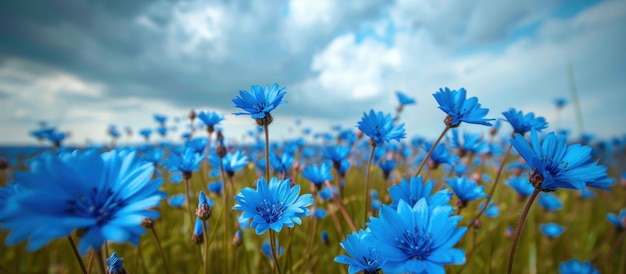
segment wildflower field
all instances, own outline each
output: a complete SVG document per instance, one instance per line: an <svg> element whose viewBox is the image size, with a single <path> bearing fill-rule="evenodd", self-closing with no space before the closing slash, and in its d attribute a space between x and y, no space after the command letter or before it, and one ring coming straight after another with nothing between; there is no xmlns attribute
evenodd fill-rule
<svg viewBox="0 0 626 274"><path fill-rule="evenodd" d="M433 93L433 102L422 102L420 107L441 109L441 132L438 139L420 138L420 128L404 128L402 110L416 103L412 96L398 92L398 107L394 110L364 110L362 119L352 126L327 129L308 128L305 120L293 123L300 136L291 140L272 135L272 122L289 95L286 89L277 85L257 86L233 95L232 113L251 116L250 144L228 142L229 129L220 125L226 114L193 110L179 123L202 124L183 135L182 141L168 133L169 116L154 115L155 124L136 131L145 137L145 144L118 145L126 133L110 128L111 145L73 148L63 144L66 135L45 124L30 133L41 142L36 147L0 147L0 239L0 273L626 273L626 138L604 139L572 135L551 126L553 122L518 109L490 109L464 89L452 90L445 87ZM484 125L484 132L471 132L463 129L466 124ZM567 106L567 101L556 100L555 112Z"/></svg>

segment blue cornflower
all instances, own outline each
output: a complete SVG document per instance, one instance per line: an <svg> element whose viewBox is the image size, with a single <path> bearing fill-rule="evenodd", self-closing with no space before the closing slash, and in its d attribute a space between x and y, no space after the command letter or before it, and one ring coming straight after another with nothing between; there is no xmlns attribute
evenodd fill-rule
<svg viewBox="0 0 626 274"><path fill-rule="evenodd" d="M281 104L288 103L282 99L286 93L286 92L284 87L279 89L279 84L275 84L271 87L268 85L264 88L258 85L251 86L250 93L241 89L239 96L232 100L236 107L245 111L234 113L236 115L251 115L251 118L255 119L264 119L265 123L261 123L261 120L257 120L258 126L269 125L272 121L272 115L269 113Z"/></svg>
<svg viewBox="0 0 626 274"><path fill-rule="evenodd" d="M200 169L199 163L205 158L200 154L195 152L194 149L186 148L182 154L175 153L171 153L169 157L164 161L164 166L169 168L171 173L178 170L182 172L184 176L188 176L191 177L191 173Z"/></svg>
<svg viewBox="0 0 626 274"><path fill-rule="evenodd" d="M203 222L204 221L197 217L196 216L194 228L191 240L193 244L200 244L204 242L204 237Z"/></svg>
<svg viewBox="0 0 626 274"><path fill-rule="evenodd" d="M479 199L488 196L484 191L486 187L484 186L478 186L476 182L468 180L467 177L456 177L454 178L449 178L446 183L450 186L455 194L461 202L461 207L465 207L467 204L467 202Z"/></svg>
<svg viewBox="0 0 626 274"><path fill-rule="evenodd" d="M178 194L171 196L168 200L168 204L173 207L178 208L182 207L183 203L185 202L186 198L185 194Z"/></svg>
<svg viewBox="0 0 626 274"><path fill-rule="evenodd" d="M195 153L202 154L204 151L209 141L207 137L202 137L200 138L195 138L191 140L186 141L184 145L185 145L186 148L191 148Z"/></svg>
<svg viewBox="0 0 626 274"><path fill-rule="evenodd" d="M616 226L616 228L620 231L626 229L626 208L620 210L619 215L617 215L613 213L609 213L607 216L607 220Z"/></svg>
<svg viewBox="0 0 626 274"><path fill-rule="evenodd" d="M340 165L338 164L347 157L350 153L350 147L346 146L329 146L324 150L323 154L323 158L328 159L329 159L336 165Z"/></svg>
<svg viewBox="0 0 626 274"><path fill-rule="evenodd" d="M164 125L168 118L167 116L159 114L154 114L153 117L156 122L162 125Z"/></svg>
<svg viewBox="0 0 626 274"><path fill-rule="evenodd" d="M371 138L371 141L377 146L381 146L385 142L392 140L400 141L402 139L406 136L403 123L398 126L394 126L393 120L389 114L385 115L381 111L377 112L370 110L369 114L365 112L361 121L358 122L357 127L366 135Z"/></svg>
<svg viewBox="0 0 626 274"><path fill-rule="evenodd" d="M333 199L334 196L339 196L339 190L334 186L330 186L333 188L329 189L328 187L324 187L319 193L319 196L324 200L329 200Z"/></svg>
<svg viewBox="0 0 626 274"><path fill-rule="evenodd" d="M450 216L451 206L429 205L425 199L421 199L412 207L402 199L398 204L397 209L385 205L380 211L380 218L372 217L367 225L371 231L372 240L370 241L380 255L388 260L382 265L383 272L444 273L444 264L461 264L465 262L465 255L463 250L452 248L462 237L466 233L467 227L456 227L462 216Z"/></svg>
<svg viewBox="0 0 626 274"><path fill-rule="evenodd" d="M66 133L60 132L54 132L50 134L45 136L46 139L52 143L57 147L60 147L63 141L66 139L67 135Z"/></svg>
<svg viewBox="0 0 626 274"><path fill-rule="evenodd" d="M341 247L345 250L348 255L339 255L334 258L335 262L349 265L348 272L351 274L357 273L362 271L366 274L372 274L378 272L385 260L377 251L376 247L371 241L371 232L362 229L357 232L353 232L344 240L340 243Z"/></svg>
<svg viewBox="0 0 626 274"><path fill-rule="evenodd" d="M523 135L533 129L540 131L548 127L548 124L543 117L535 117L533 112L527 113L525 116L521 111L517 111L513 108L509 109L509 110L502 113L505 117L507 122L509 122L513 128L514 132Z"/></svg>
<svg viewBox="0 0 626 274"><path fill-rule="evenodd" d="M41 140L46 139L48 138L46 137L53 134L56 132L56 128L52 127L50 128L43 128L36 130L30 132L30 135L41 141Z"/></svg>
<svg viewBox="0 0 626 274"><path fill-rule="evenodd" d="M324 244L327 245L329 244L329 240L330 241L328 232L324 230L324 231L321 232L321 239Z"/></svg>
<svg viewBox="0 0 626 274"><path fill-rule="evenodd" d="M399 201L403 200L412 208L417 202L424 197L429 205L444 205L448 203L452 194L449 190L445 189L436 192L431 195L434 185L434 183L431 179L424 183L421 175L416 176L412 176L409 183L406 179L402 178L399 184L395 184L388 189L392 202L390 206L395 209L397 208Z"/></svg>
<svg viewBox="0 0 626 274"><path fill-rule="evenodd" d="M589 262L581 262L575 259L565 262L561 262L559 266L559 273L564 274L599 274L600 272Z"/></svg>
<svg viewBox="0 0 626 274"><path fill-rule="evenodd" d="M594 197L595 196L595 192L593 191L588 187L584 187L583 189L579 191L580 197L584 199L590 199Z"/></svg>
<svg viewBox="0 0 626 274"><path fill-rule="evenodd" d="M149 140L150 137L152 133L152 130L148 128L144 128L139 131L139 134L145 138L143 139Z"/></svg>
<svg viewBox="0 0 626 274"><path fill-rule="evenodd" d="M295 161L295 159L293 155L288 153L282 153L282 156L280 157L275 153L271 152L269 157L271 166L274 170L275 171L279 173L285 173L289 171L293 165Z"/></svg>
<svg viewBox="0 0 626 274"><path fill-rule="evenodd" d="M538 201L541 207L548 211L555 211L560 210L563 206L561 202L556 195L555 195L551 193L541 193L539 196L539 201Z"/></svg>
<svg viewBox="0 0 626 274"><path fill-rule="evenodd" d="M10 197L13 196L22 191L22 188L20 184L10 183L9 183L4 187L0 186L0 212L3 212L5 207L7 206L7 203ZM3 175L1 174L0 174L1 177Z"/></svg>
<svg viewBox="0 0 626 274"><path fill-rule="evenodd" d="M389 158L390 159L380 160L378 163L379 166L383 172L383 176L385 180L388 179L390 174L397 165L395 161L394 160Z"/></svg>
<svg viewBox="0 0 626 274"><path fill-rule="evenodd" d="M197 116L207 128L208 133L212 133L214 130L215 125L216 125L224 119L224 116L215 112L200 112Z"/></svg>
<svg viewBox="0 0 626 274"><path fill-rule="evenodd" d="M438 92L433 94L434 97L439 104L439 108L448 115L444 121L447 127L453 128L459 126L461 122L491 126L492 124L488 122L495 119L485 119L484 116L486 116L489 110L486 108L480 108L481 106L478 102L478 98L472 97L466 100L466 90L463 88L457 91L448 89L447 86L444 90L440 88Z"/></svg>
<svg viewBox="0 0 626 274"><path fill-rule="evenodd" d="M534 188L530 183L527 177L515 176L513 176L505 183L515 190L520 197L526 197L532 194Z"/></svg>
<svg viewBox="0 0 626 274"><path fill-rule="evenodd" d="M554 223L547 223L549 224L544 224L540 225L540 229L543 234L549 238L555 238L561 235L564 231L564 227Z"/></svg>
<svg viewBox="0 0 626 274"><path fill-rule="evenodd" d="M145 162L146 161L153 163L155 165L156 165L160 162L163 155L163 151L160 149L156 148L148 150L144 153L142 158Z"/></svg>
<svg viewBox="0 0 626 274"><path fill-rule="evenodd" d="M162 126L157 128L157 132L163 137L165 137L167 135L168 129L167 127Z"/></svg>
<svg viewBox="0 0 626 274"><path fill-rule="evenodd" d="M568 101L567 99L560 97L554 99L555 106L559 109L560 109L567 105Z"/></svg>
<svg viewBox="0 0 626 274"><path fill-rule="evenodd" d="M451 143L451 147L458 149L459 157L464 157L468 152L474 154L486 153L489 149L487 142L483 141L481 134L473 134L465 132L462 136L462 141L459 135L458 129L453 129L452 132Z"/></svg>
<svg viewBox="0 0 626 274"><path fill-rule="evenodd" d="M239 223L246 223L251 220L250 227L255 228L257 235L264 233L270 228L279 233L283 226L294 227L294 223L301 224L301 217L307 217L311 212L307 207L314 203L311 194L306 194L299 196L300 190L300 185L290 186L289 180L279 180L273 177L268 184L263 177L257 180L257 190L247 187L234 197L237 203L232 209L244 211L239 219Z"/></svg>
<svg viewBox="0 0 626 274"><path fill-rule="evenodd" d="M490 202L488 207L487 208L484 213L485 216L492 218L499 216L500 212L500 210L496 203ZM482 202L479 207L479 210L482 210L484 207L485 203L483 202Z"/></svg>
<svg viewBox="0 0 626 274"><path fill-rule="evenodd" d="M263 253L271 259L273 259L272 253L271 250L271 246L269 240L265 240L262 245L261 250ZM284 253L284 247L280 246L279 249L278 251L277 249L277 256L279 257L283 255ZM275 244L278 248L279 244L279 243L276 239Z"/></svg>
<svg viewBox="0 0 626 274"><path fill-rule="evenodd" d="M304 168L303 172L302 172L301 176L305 178L315 185L317 189L320 189L327 179L328 181L333 180L333 176L331 174L331 168L328 163L324 162L318 166L316 165L310 165Z"/></svg>
<svg viewBox="0 0 626 274"><path fill-rule="evenodd" d="M436 169L441 164L452 164L454 159L450 156L449 151L446 147L444 143L439 143L435 148L432 153L428 162L428 167L431 169ZM425 142L424 145L426 151L430 151L432 147L433 143Z"/></svg>
<svg viewBox="0 0 626 274"><path fill-rule="evenodd" d="M183 176L182 172L179 172L178 171L170 173L169 179L170 183L172 183L177 184L182 182Z"/></svg>
<svg viewBox="0 0 626 274"><path fill-rule="evenodd" d="M223 186L222 181L216 181L208 184L208 187L209 191L217 194L220 195L222 194Z"/></svg>
<svg viewBox="0 0 626 274"><path fill-rule="evenodd" d="M196 216L201 219L205 220L209 219L212 214L212 212L211 208L213 205L213 201L205 195L203 191L200 191L199 194L198 205L196 211Z"/></svg>
<svg viewBox="0 0 626 274"><path fill-rule="evenodd" d="M382 206L382 202L378 199L377 198L373 198L371 202L370 209L375 212L379 210Z"/></svg>
<svg viewBox="0 0 626 274"><path fill-rule="evenodd" d="M577 189L580 190L587 185L607 190L609 185L614 184L613 180L607 177L605 166L597 165L597 161L593 161L590 154L593 148L586 146L582 146L578 144L568 146L564 135L551 133L547 135L541 146L537 133L533 128L530 139L532 147L528 144L520 134L516 133L514 138L511 139L511 143L528 164L533 168L533 173L529 179L531 183L534 187L543 191L553 191L559 188Z"/></svg>
<svg viewBox="0 0 626 274"><path fill-rule="evenodd" d="M405 94L400 91L396 91L396 95L400 105L409 105L416 104L416 99Z"/></svg>
<svg viewBox="0 0 626 274"><path fill-rule="evenodd" d="M314 217L318 219L322 219L328 215L327 211L322 208L317 207L314 211Z"/></svg>
<svg viewBox="0 0 626 274"><path fill-rule="evenodd" d="M156 206L166 195L158 190L162 183L162 179L151 180L154 166L139 159L133 150L115 150L101 154L90 150L85 152L62 153L58 155L48 154L41 155L32 165L30 172L15 173L15 180L23 190L9 197L4 209L0 214L1 229L11 231L5 242L10 245L29 238L28 249L32 251L39 249L53 239L69 235L75 230L80 230L83 234L78 245L79 253L84 254L90 249L99 249L105 241L138 243L140 234L146 233L141 224L144 218L157 219L160 213L146 209Z"/></svg>
<svg viewBox="0 0 626 274"><path fill-rule="evenodd" d="M232 177L236 171L242 168L248 164L248 157L241 151L237 150L232 153L228 153L222 158L221 158L215 154L211 154L209 157L210 165L217 169L221 168L220 167L220 161L222 162L222 166L224 171L227 175Z"/></svg>
<svg viewBox="0 0 626 274"><path fill-rule="evenodd" d="M108 274L124 274L127 272L126 271L123 267L123 258L118 257L116 253L117 252L113 252L110 257L106 259L107 266L106 269L105 273Z"/></svg>

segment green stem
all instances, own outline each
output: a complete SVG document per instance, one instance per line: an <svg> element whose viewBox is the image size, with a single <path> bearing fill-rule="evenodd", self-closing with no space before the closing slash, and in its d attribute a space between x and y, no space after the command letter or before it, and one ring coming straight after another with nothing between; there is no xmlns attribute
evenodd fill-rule
<svg viewBox="0 0 626 274"><path fill-rule="evenodd" d="M626 230L623 230L618 238L614 243L608 252L605 256L601 264L602 265L606 264L606 263L610 257L620 245L624 240L626 236Z"/></svg>
<svg viewBox="0 0 626 274"><path fill-rule="evenodd" d="M202 223L203 227L204 241L204 256L203 273L207 274L208 272L209 258L209 248L210 244L209 240L208 229L206 222L203 219Z"/></svg>
<svg viewBox="0 0 626 274"><path fill-rule="evenodd" d="M223 166L222 159L220 159L220 172L222 180L222 197L223 219L222 223L223 229L223 237L224 259L225 263L224 264L224 271L227 272L228 263L229 259L229 250L228 246L229 242L228 235L228 230L227 197L228 197L227 192L227 185L226 178Z"/></svg>
<svg viewBox="0 0 626 274"><path fill-rule="evenodd" d="M368 214L370 210L370 201L369 197L370 181L371 165L376 146L375 142L371 142L371 146L372 146L369 157L367 167L366 179L365 196L364 216L364 220L363 223L367 223Z"/></svg>
<svg viewBox="0 0 626 274"><path fill-rule="evenodd" d="M264 128L265 142L265 151L266 169L265 178L267 183L269 183L270 179L270 170L269 151L269 140L268 125L266 124L262 127Z"/></svg>
<svg viewBox="0 0 626 274"><path fill-rule="evenodd" d="M163 249L159 238L158 235L155 230L154 226L152 226L151 228L150 226L151 234L156 244L158 250L163 261L164 269L165 267L165 272L169 274L170 273L169 268L170 270L169 265L167 259L167 257Z"/></svg>
<svg viewBox="0 0 626 274"><path fill-rule="evenodd" d="M421 172L425 164L429 159L433 152L436 147L440 142L450 128L451 127L446 126L436 141L432 146L425 157L420 164L414 176L418 176Z"/></svg>
<svg viewBox="0 0 626 274"><path fill-rule="evenodd" d="M523 226L528 214L531 207L534 201L540 192L541 190L536 187L528 200L524 209L521 215L516 228L515 233L513 244L508 258L507 269L507 273L510 274L512 273L513 265L516 251L521 234Z"/></svg>
<svg viewBox="0 0 626 274"><path fill-rule="evenodd" d="M106 269L104 261L104 257L101 249L96 249L95 252L96 262L97 262L100 273L105 274L106 272L105 268Z"/></svg>
<svg viewBox="0 0 626 274"><path fill-rule="evenodd" d="M341 199L332 191L330 191L332 196L333 196L333 201L338 208L342 214L345 220L353 231L357 231L355 224L347 213L343 205L343 203ZM326 186L330 190L332 189L329 181L325 181Z"/></svg>
<svg viewBox="0 0 626 274"><path fill-rule="evenodd" d="M186 197L187 214L189 219L189 223L191 228L191 231L193 231L194 224L194 220L193 216L194 214L191 207L191 201L189 181L189 177L183 174L184 180L185 193Z"/></svg>
<svg viewBox="0 0 626 274"><path fill-rule="evenodd" d="M276 238L274 230L270 229L270 242L271 252L276 269L277 273L282 274L280 266L277 255L277 253Z"/></svg>
<svg viewBox="0 0 626 274"><path fill-rule="evenodd" d="M83 273L83 274L87 274L88 273L83 261L78 251L74 241L70 235L68 235L67 238L72 249L74 255L78 262Z"/></svg>
<svg viewBox="0 0 626 274"><path fill-rule="evenodd" d="M471 228L472 227L473 227L476 220L478 220L487 209L491 200L492 200L496 187L497 187L500 180L501 175L503 171L506 160L506 159L509 155L512 148L513 147L510 143L505 153L497 173L493 186L490 191L486 199L485 206L479 212L471 221L469 224Z"/></svg>

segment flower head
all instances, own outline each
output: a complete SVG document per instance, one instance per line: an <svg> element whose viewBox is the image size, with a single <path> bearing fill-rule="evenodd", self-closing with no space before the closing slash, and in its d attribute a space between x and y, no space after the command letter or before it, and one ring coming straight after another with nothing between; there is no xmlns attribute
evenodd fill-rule
<svg viewBox="0 0 626 274"><path fill-rule="evenodd" d="M465 255L463 251L452 247L462 238L466 231L467 227L456 227L462 216L450 216L451 208L447 205L429 205L425 199L421 199L412 207L402 199L398 204L397 209L385 205L380 211L380 218L371 218L367 225L371 231L371 244L381 256L388 260L382 265L383 272L444 273L444 264L461 264L465 262Z"/></svg>
<svg viewBox="0 0 626 274"><path fill-rule="evenodd" d="M83 233L77 249L84 255L90 248L99 249L105 241L138 243L140 234L146 233L141 224L144 218L158 219L159 213L147 209L158 205L160 200L166 195L158 190L162 183L162 179L151 180L154 168L152 164L141 161L134 151L126 150L115 150L101 154L91 150L84 152L63 153L59 155L45 154L32 164L30 172L15 173L15 180L23 189L10 197L4 209L0 214L0 220L3 224L2 229L12 231L6 239L6 244L14 244L25 239L29 239L28 250L35 251L53 239L69 235L75 229Z"/></svg>
<svg viewBox="0 0 626 274"><path fill-rule="evenodd" d="M232 209L243 211L238 223L246 223L250 221L250 228L256 228L256 233L259 235L265 232L270 228L279 233L283 226L294 227L294 223L301 224L301 218L310 215L310 211L307 207L314 203L311 194L306 194L299 196L300 190L300 185L290 186L289 180L279 180L273 177L268 184L264 178L257 179L257 190L247 187L234 197L237 203Z"/></svg>
<svg viewBox="0 0 626 274"><path fill-rule="evenodd" d="M491 126L490 121L495 119L485 119L484 116L486 116L489 110L485 108L481 108L477 98L473 97L466 99L466 91L463 87L458 91L447 88L443 89L439 88L439 92L433 94L439 105L439 109L445 112L448 116L445 121L447 126L453 128L459 126L461 122Z"/></svg>
<svg viewBox="0 0 626 274"><path fill-rule="evenodd" d="M400 105L409 105L416 104L416 102L415 98L409 96L399 91L396 91L396 95Z"/></svg>
<svg viewBox="0 0 626 274"><path fill-rule="evenodd" d="M561 262L559 266L559 273L564 274L598 274L600 273L591 263L587 262L581 262L575 259L565 262Z"/></svg>
<svg viewBox="0 0 626 274"><path fill-rule="evenodd" d="M198 117L206 127L213 127L223 120L224 116L215 112L199 112Z"/></svg>
<svg viewBox="0 0 626 274"><path fill-rule="evenodd" d="M543 117L535 117L534 113L530 112L525 115L520 111L516 111L513 107L507 111L502 113L505 117L507 122L509 122L513 128L514 132L523 135L527 132L533 129L540 131L547 128L548 124Z"/></svg>
<svg viewBox="0 0 626 274"><path fill-rule="evenodd" d="M542 224L540 227L541 232L546 236L549 238L555 238L561 235L564 231L564 227L554 223L549 223L547 224Z"/></svg>
<svg viewBox="0 0 626 274"><path fill-rule="evenodd" d="M609 213L607 216L607 220L616 226L616 227L619 231L623 231L626 227L626 208L620 210L619 215L617 215L613 213Z"/></svg>
<svg viewBox="0 0 626 274"><path fill-rule="evenodd" d="M241 151L237 150L232 153L228 153L222 158L215 154L210 154L209 159L211 166L218 169L220 166L220 161L222 162L222 166L226 174L230 176L234 175L234 172L242 168L248 164L248 157Z"/></svg>
<svg viewBox="0 0 626 274"><path fill-rule="evenodd" d="M551 193L541 193L539 196L539 201L538 201L541 207L548 211L555 211L559 210L563 207L562 203L558 198L557 196Z"/></svg>
<svg viewBox="0 0 626 274"><path fill-rule="evenodd" d="M524 197L530 196L533 192L534 188L530 183L527 177L514 176L509 179L506 183L517 192L519 196Z"/></svg>
<svg viewBox="0 0 626 274"><path fill-rule="evenodd" d="M331 168L328 163L324 162L318 166L316 165L310 165L305 167L301 175L315 185L319 190L326 180L330 181L334 178L331 174Z"/></svg>
<svg viewBox="0 0 626 274"><path fill-rule="evenodd" d="M279 85L275 83L272 87L268 85L264 88L258 85L251 86L250 93L241 89L239 96L233 99L232 101L237 108L241 108L245 112L238 112L233 114L238 115L251 115L252 119L257 119L257 123L261 126L268 125L272 122L272 118L270 112L280 105L288 102L283 100L283 98L286 92L284 87L279 89ZM260 123L262 119L265 124Z"/></svg>
<svg viewBox="0 0 626 274"><path fill-rule="evenodd" d="M182 154L173 153L168 157L164 163L164 166L170 168L170 173L178 170L182 172L186 176L191 174L191 172L198 171L200 167L199 164L204 158L201 154L195 152L194 148L186 148Z"/></svg>
<svg viewBox="0 0 626 274"><path fill-rule="evenodd" d="M568 146L566 140L565 136L561 134L557 135L553 133L548 134L541 145L536 130L532 129L530 139L530 146L520 134L516 133L514 138L511 139L511 143L533 170L529 180L534 187L544 191L553 191L559 188L576 189L581 190L586 186L590 186L608 190L608 186L614 183L613 180L607 177L606 167L598 164L591 157L592 148L578 144Z"/></svg>
<svg viewBox="0 0 626 274"><path fill-rule="evenodd" d="M476 200L488 196L484 191L486 186L478 186L476 182L468 180L467 177L458 177L454 178L450 178L447 182L461 202L465 204L470 201Z"/></svg>
<svg viewBox="0 0 626 274"><path fill-rule="evenodd" d="M105 273L108 274L125 274L127 273L125 269L123 267L123 258L118 257L116 253L117 252L113 252L110 257L106 259L107 266L106 269Z"/></svg>
<svg viewBox="0 0 626 274"><path fill-rule="evenodd" d="M410 182L403 178L401 178L400 184L395 184L389 188L389 192L392 202L390 206L395 209L401 200L406 202L409 206L413 207L417 202L424 197L429 205L444 205L448 203L452 194L449 190L445 189L439 191L431 195L434 185L432 179L424 183L421 175L410 177Z"/></svg>
<svg viewBox="0 0 626 274"><path fill-rule="evenodd" d="M388 142L391 140L399 141L406 136L404 128L404 124L394 127L393 120L389 114L385 115L381 112L374 112L374 110L370 110L369 114L365 112L361 121L358 122L357 127L366 135L371 138L372 142L378 146L382 146L384 142Z"/></svg>
<svg viewBox="0 0 626 274"><path fill-rule="evenodd" d="M378 254L376 246L372 245L370 232L362 229L357 232L353 232L344 240L340 243L341 247L345 250L348 255L340 255L335 257L334 261L338 263L349 265L348 272L352 274L362 271L367 274L377 273L381 266L386 261L382 256Z"/></svg>

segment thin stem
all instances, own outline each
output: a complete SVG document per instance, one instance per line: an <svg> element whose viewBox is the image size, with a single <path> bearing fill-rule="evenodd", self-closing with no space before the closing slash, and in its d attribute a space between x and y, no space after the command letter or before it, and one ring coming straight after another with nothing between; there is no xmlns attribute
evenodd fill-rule
<svg viewBox="0 0 626 274"><path fill-rule="evenodd" d="M68 235L67 238L72 249L74 255L78 262L83 273L83 274L87 274L88 273L83 261L78 251L74 241L70 235Z"/></svg>
<svg viewBox="0 0 626 274"><path fill-rule="evenodd" d="M88 260L87 273L91 273L92 268L93 264L93 260L95 255L95 252L91 251L93 252L90 252L90 255Z"/></svg>
<svg viewBox="0 0 626 274"><path fill-rule="evenodd" d="M222 180L222 197L223 219L222 223L223 229L223 234L224 260L226 262L228 262L229 256L229 250L228 245L229 243L228 234L227 199L228 195L227 194L227 185L226 178L223 166L222 159L220 159L220 172ZM227 268L228 263L224 263L224 271L227 271L226 266Z"/></svg>
<svg viewBox="0 0 626 274"><path fill-rule="evenodd" d="M288 258L284 259L283 268L281 268L285 270L285 273L288 273L289 271L288 265L291 258L291 247L293 239L295 232L295 225L294 228L290 228L288 231L289 233L289 237L287 242L286 249L285 253L287 257Z"/></svg>
<svg viewBox="0 0 626 274"><path fill-rule="evenodd" d="M104 259L103 254L101 249L96 249L95 252L96 262L97 262L100 273L106 273Z"/></svg>
<svg viewBox="0 0 626 274"><path fill-rule="evenodd" d="M278 259L277 254L276 238L274 230L270 229L270 243L272 258L274 262L276 269L277 273L282 274L280 266Z"/></svg>
<svg viewBox="0 0 626 274"><path fill-rule="evenodd" d="M433 152L436 147L440 142L450 128L451 127L446 126L436 141L432 146L425 157L420 164L415 174L415 176L418 176L421 172L425 164L429 159Z"/></svg>
<svg viewBox="0 0 626 274"><path fill-rule="evenodd" d="M159 238L158 235L155 230L154 226L152 226L151 228L150 226L151 234L156 244L158 250L163 261L164 269L165 267L165 272L169 274L170 273L169 268L169 266L166 255L163 249Z"/></svg>
<svg viewBox="0 0 626 274"><path fill-rule="evenodd" d="M614 243L608 252L603 259L601 265L603 265L607 262L610 257L614 252L621 244L624 240L626 236L626 230L623 230L618 238Z"/></svg>
<svg viewBox="0 0 626 274"><path fill-rule="evenodd" d="M363 223L367 222L367 219L370 207L369 195L370 183L371 164L373 159L374 151L375 153L376 144L373 142L371 142L371 146L372 146L369 157L367 167L366 181L365 194L364 218L364 219Z"/></svg>
<svg viewBox="0 0 626 274"><path fill-rule="evenodd" d="M505 153L497 173L493 186L490 191L486 199L485 205L474 218L470 221L470 226L474 226L473 225L477 219L478 220L487 209L489 204L492 199L495 192L495 190L498 185L501 175L503 171L506 160L506 159L509 155L512 148L511 144L510 143Z"/></svg>
<svg viewBox="0 0 626 274"><path fill-rule="evenodd" d="M345 220L353 231L357 231L356 227L343 206L342 200L332 191L330 191L332 196L333 196L333 201L335 204L339 209L343 216ZM329 181L325 181L326 186L330 189L332 189Z"/></svg>
<svg viewBox="0 0 626 274"><path fill-rule="evenodd" d="M522 229L527 216L532 205L534 201L540 192L541 190L536 187L528 200L516 227L514 239L510 254L509 255L507 266L507 273L510 274L512 273L513 265L516 251L521 234Z"/></svg>
<svg viewBox="0 0 626 274"><path fill-rule="evenodd" d="M265 148L266 172L265 176L266 182L268 182L269 184L270 178L270 170L269 151L269 140L268 125L266 124L262 127L264 128L265 142Z"/></svg>
<svg viewBox="0 0 626 274"><path fill-rule="evenodd" d="M191 207L191 200L190 191L189 180L188 176L184 175L183 176L186 197L187 209L187 213L191 229L193 232L194 222L193 216L194 214Z"/></svg>
<svg viewBox="0 0 626 274"><path fill-rule="evenodd" d="M208 229L206 222L203 219L202 223L203 227L204 241L204 256L203 273L208 273L209 255L209 248L210 244L209 240Z"/></svg>

